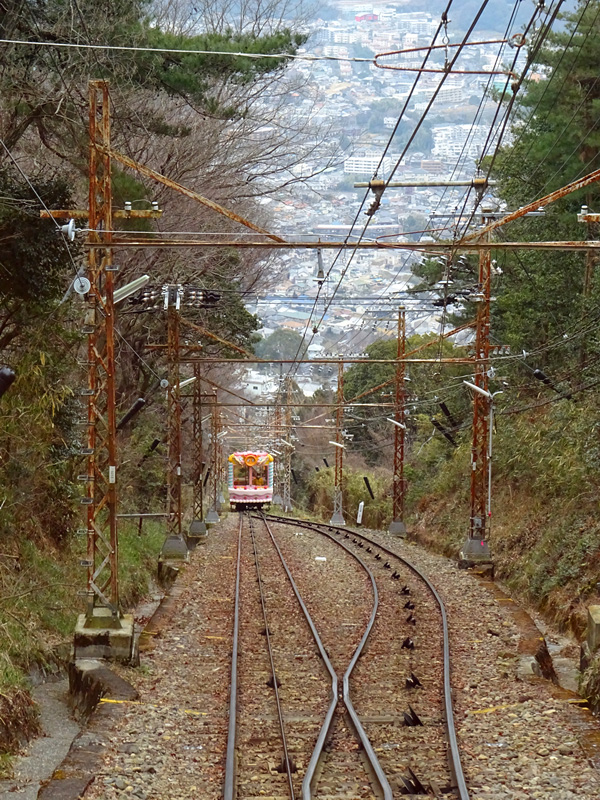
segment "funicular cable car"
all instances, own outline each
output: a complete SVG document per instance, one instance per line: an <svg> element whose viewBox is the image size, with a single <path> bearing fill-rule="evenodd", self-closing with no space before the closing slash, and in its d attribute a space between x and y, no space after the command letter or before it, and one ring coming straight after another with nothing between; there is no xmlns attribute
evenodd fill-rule
<svg viewBox="0 0 600 800"><path fill-rule="evenodd" d="M273 456L264 451L245 451L231 454L228 458L228 487L230 507L234 510L243 510L249 507L255 508L270 504L273 497Z"/></svg>

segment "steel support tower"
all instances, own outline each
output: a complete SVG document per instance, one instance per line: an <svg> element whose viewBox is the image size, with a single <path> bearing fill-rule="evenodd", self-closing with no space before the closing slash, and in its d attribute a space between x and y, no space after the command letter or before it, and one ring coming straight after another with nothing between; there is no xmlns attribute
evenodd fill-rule
<svg viewBox="0 0 600 800"><path fill-rule="evenodd" d="M284 417L284 425L283 432L285 439L282 443L284 448L282 477L283 491L283 500L282 504L284 512L292 512L291 489L291 457L294 448L289 438L292 434L292 410L291 406L292 384L292 379L288 376L285 380L285 393L286 401Z"/></svg>
<svg viewBox="0 0 600 800"><path fill-rule="evenodd" d="M274 475L273 496L272 503L275 505L283 506L283 500L282 496L283 490L283 461L286 455L282 452L283 446L281 442L282 434L282 384L280 379L280 383L275 402L273 422L273 440L275 444L275 449L283 454L276 456L274 467Z"/></svg>
<svg viewBox="0 0 600 800"><path fill-rule="evenodd" d="M219 416L217 390L215 389L213 393L213 400L211 418L211 473L210 478L211 492L211 506L204 521L208 524L214 524L219 522L218 505L219 476L220 472L219 465L219 443L218 439L219 429Z"/></svg>
<svg viewBox="0 0 600 800"><path fill-rule="evenodd" d="M117 268L113 265L111 247L113 226L112 208L110 141L110 101L107 82L93 80L89 85L89 169L88 246L88 276L90 288L88 293L84 332L88 335L87 352L88 386L81 394L87 397L87 446L83 452L87 455L86 492L80 503L86 508L86 558L80 563L87 568L86 613L79 616L74 635L74 657L101 657L131 660L134 647L132 615L122 615L120 610L118 580L117 477L117 448L115 382L114 274Z"/></svg>
<svg viewBox="0 0 600 800"><path fill-rule="evenodd" d="M397 535L406 535L406 529L404 521L405 501L405 488L404 469L406 418L405 411L405 389L406 367L404 359L406 351L406 315L404 307L400 307L398 314L397 335L397 360L395 375L394 444L393 482L392 488L393 496L393 507L392 520L389 527L389 533Z"/></svg>
<svg viewBox="0 0 600 800"><path fill-rule="evenodd" d="M343 373L344 365L341 359L338 364L336 423L335 462L333 508L333 513L330 522L333 525L345 525L343 514L343 492L342 488L343 478L343 452L344 448L343 439L344 402L343 385Z"/></svg>
<svg viewBox="0 0 600 800"><path fill-rule="evenodd" d="M87 506L87 620L91 621L97 608L110 610L111 624L116 627L120 626L119 617L117 512L117 456L115 394L114 326L114 270L110 245L112 237L111 158L97 148L110 148L110 102L107 84L101 81L92 81L89 86L89 223L88 242L101 243L104 247L88 249L88 278L91 285L86 316L88 381L88 432L86 453L88 458L87 492L81 503Z"/></svg>
<svg viewBox="0 0 600 800"><path fill-rule="evenodd" d="M194 363L194 374L195 378L193 400L193 455L192 474L193 496L193 512L188 535L192 537L202 537L208 532L204 519L203 496L203 459L202 404L201 368L199 363Z"/></svg>
<svg viewBox="0 0 600 800"><path fill-rule="evenodd" d="M488 489L488 420L490 400L479 392L473 392L473 418L471 460L470 503L470 520L469 535L461 551L461 558L467 562L491 562L488 539L490 522L487 511ZM489 247L480 250L479 261L478 288L477 296L478 302L475 347L475 369L474 384L485 393L489 391L490 320L491 280L491 256ZM490 236L488 231L484 240L489 246Z"/></svg>
<svg viewBox="0 0 600 800"><path fill-rule="evenodd" d="M163 289L164 302L167 313L167 334L168 384L167 393L168 441L167 495L167 536L161 552L161 559L188 559L188 549L182 530L182 475L181 452L181 411L179 354L180 350L180 311L183 289L181 285L166 285Z"/></svg>

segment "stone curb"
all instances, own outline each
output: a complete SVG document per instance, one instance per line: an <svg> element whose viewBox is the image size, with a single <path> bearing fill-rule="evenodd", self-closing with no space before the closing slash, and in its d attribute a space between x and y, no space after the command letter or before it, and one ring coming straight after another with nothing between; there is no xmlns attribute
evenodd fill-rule
<svg viewBox="0 0 600 800"><path fill-rule="evenodd" d="M138 699L138 694L134 687L111 671L103 662L92 660L82 660L68 664L71 700L74 710L88 720L88 724L75 738L65 758L55 770L48 783L41 787L37 796L40 800L77 800L92 782L100 767L108 736L126 710L126 702ZM113 703L100 702L104 699L117 701Z"/></svg>
<svg viewBox="0 0 600 800"><path fill-rule="evenodd" d="M127 713L127 703L136 701L139 697L137 690L125 680L115 674L104 661L82 659L68 664L70 702L75 712L86 721L86 726L75 738L66 756L47 782L41 786L37 796L38 800L79 800L98 774L110 735L117 727L122 716ZM140 635L140 650L145 651L152 649L153 640L169 622L175 612L182 589L175 585L162 601Z"/></svg>

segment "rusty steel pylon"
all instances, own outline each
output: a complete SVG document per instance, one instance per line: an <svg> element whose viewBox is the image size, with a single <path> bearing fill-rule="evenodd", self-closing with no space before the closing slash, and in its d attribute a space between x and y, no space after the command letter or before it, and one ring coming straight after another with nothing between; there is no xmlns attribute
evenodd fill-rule
<svg viewBox="0 0 600 800"><path fill-rule="evenodd" d="M489 247L480 251L477 300L478 304L475 346L475 369L474 384L480 391L473 391L473 421L471 459L470 504L470 519L469 536L462 548L461 557L467 561L491 561L488 540L490 522L488 512L488 471L488 459L489 435L488 420L491 401L488 386L488 379L490 348L491 255ZM490 243L490 234L486 231L484 241Z"/></svg>
<svg viewBox="0 0 600 800"><path fill-rule="evenodd" d="M218 480L217 495L217 511L221 511L225 502L225 498L223 489L227 480L227 476L224 439L226 434L224 422L224 414L219 411L218 423L217 450Z"/></svg>
<svg viewBox="0 0 600 800"><path fill-rule="evenodd" d="M598 260L597 255L593 250L586 251L586 260L584 274L582 293L582 318L585 319L590 313L590 300L592 293L594 282L594 277ZM589 341L587 336L581 336L579 360L583 379L583 371L586 366L588 358L588 349ZM598 223L589 217L598 216L596 215L588 215L587 224L587 240L594 240L598 238ZM582 212L588 210L588 206L584 206ZM591 202L588 195L587 202ZM579 214L578 219L582 216Z"/></svg>
<svg viewBox="0 0 600 800"><path fill-rule="evenodd" d="M397 335L397 362L395 372L394 444L393 482L392 487L393 503L392 520L389 527L389 534L402 535L406 534L406 529L404 521L405 499L405 488L404 467L406 422L405 405L405 390L406 368L404 358L406 351L406 315L404 307L400 307L398 314Z"/></svg>
<svg viewBox="0 0 600 800"><path fill-rule="evenodd" d="M202 407L201 368L199 363L194 363L194 370L193 419L193 453L192 476L193 500L193 512L189 530L190 536L194 537L206 535L207 529L204 520L203 495L203 456Z"/></svg>
<svg viewBox="0 0 600 800"><path fill-rule="evenodd" d="M179 353L180 349L180 321L181 287L167 285L164 289L164 299L167 312L167 346L169 385L167 391L168 441L167 500L167 536L182 539L182 477L181 454L181 413Z"/></svg>
<svg viewBox="0 0 600 800"><path fill-rule="evenodd" d="M343 508L343 452L344 448L343 439L344 402L343 385L343 374L344 364L342 359L338 363L337 399L336 416L335 466L334 479L333 512L330 522L333 525L344 525Z"/></svg>
<svg viewBox="0 0 600 800"><path fill-rule="evenodd" d="M281 441L283 416L282 411L282 388L280 384L275 401L273 420L273 438L275 452L273 496L272 504L283 506L283 499L282 495L283 489L283 458L284 460L283 446Z"/></svg>
<svg viewBox="0 0 600 800"><path fill-rule="evenodd" d="M118 576L116 408L115 399L114 314L114 271L111 248L113 224L112 219L110 137L110 103L107 83L93 80L89 85L89 219L88 244L100 245L88 249L88 277L91 286L87 296L85 327L88 337L87 355L88 387L83 393L87 396L87 491L81 502L87 507L87 558L84 563L87 568L87 622L91 623L94 616L106 616L96 609L109 609L112 627L120 627Z"/></svg>
<svg viewBox="0 0 600 800"><path fill-rule="evenodd" d="M211 417L211 445L210 484L211 506L204 521L208 524L218 523L220 520L218 512L218 501L219 479L220 472L219 463L219 442L218 437L220 425L217 390L213 390Z"/></svg>
<svg viewBox="0 0 600 800"><path fill-rule="evenodd" d="M283 448L283 459L282 482L283 486L282 499L282 507L285 512L292 512L291 487L291 458L294 448L290 439L292 435L292 410L291 406L292 392L292 379L288 376L285 380L285 394L286 402L284 418L284 426L281 437Z"/></svg>

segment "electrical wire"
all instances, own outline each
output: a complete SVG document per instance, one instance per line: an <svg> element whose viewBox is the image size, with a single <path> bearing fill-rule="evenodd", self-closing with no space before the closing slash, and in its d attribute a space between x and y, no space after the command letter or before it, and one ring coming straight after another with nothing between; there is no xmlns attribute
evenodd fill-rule
<svg viewBox="0 0 600 800"><path fill-rule="evenodd" d="M527 119L522 121L522 124L513 143L513 148L516 148L525 134L534 119L538 122L543 123L549 116L553 112L550 108L544 117L537 117L537 111L550 87L555 79L563 60L569 52L571 44L587 10L590 4L591 0L587 0L580 17L572 31L569 39L562 51L557 64L550 77L545 83L542 93L535 106L531 111ZM583 47L594 27L600 13L599 9L589 30L579 48L579 55ZM570 72L567 72L563 81L558 90L559 96L567 82ZM527 158L534 144L533 140L523 158ZM510 154L507 159L507 164L512 163Z"/></svg>
<svg viewBox="0 0 600 800"><path fill-rule="evenodd" d="M464 36L448 66L448 71L443 75L426 108L416 125L395 166L385 184L383 191L387 188L409 147L421 126L427 114L451 70L466 44L471 33L490 0L483 0L476 15ZM351 252L346 264L341 272L339 280L333 291L331 298L324 305L324 310L319 321L316 325L317 329L322 322L338 290L357 251L356 246ZM309 319L296 355L298 357L309 329L310 323ZM369 215L367 221L364 225L359 240L360 243L373 217ZM361 204L351 228L353 228L368 196L368 191ZM327 278L333 267L343 252L339 251L327 274ZM314 332L309 341L308 347L314 338ZM291 367L288 374L293 374L293 367ZM315 301L315 310L317 306L318 295Z"/></svg>
<svg viewBox="0 0 600 800"><path fill-rule="evenodd" d="M22 46L111 51L140 52L186 55L200 55L242 57L252 60L271 59L289 59L298 61L315 62L327 61L340 62L351 62L374 63L375 53L373 58L344 56L335 56L283 53L254 53L244 52L195 49L168 48L82 43L56 42L52 41L36 41L13 39L0 39L0 44L9 44Z"/></svg>
<svg viewBox="0 0 600 800"><path fill-rule="evenodd" d="M52 216L50 210L41 196L38 192L30 179L13 156L2 138L0 138L0 144L8 157L27 184L43 208L48 214L54 223L57 230L61 235L62 241L67 251L69 258L77 276L78 268L74 261L73 256L67 243L62 233L61 227L58 223Z"/></svg>
<svg viewBox="0 0 600 800"><path fill-rule="evenodd" d="M479 113L482 113L483 106L493 77L491 73L486 88L481 99L471 127L470 133L473 132L475 123ZM505 31L504 38L509 40L516 15L518 4L515 3ZM453 171L452 176L456 174L462 159L466 152L469 136L467 136L456 164ZM443 337L444 327L444 322L446 314L446 305L444 305L444 310L440 322L440 349ZM463 200L463 213L470 194L470 190L466 191ZM446 186L437 204L436 209L439 208L448 189ZM396 274L396 277L404 268L410 259L410 254L405 260ZM535 18L535 12L527 26L525 35L534 22ZM495 66L499 63L503 48L500 49L496 57ZM489 142L494 124L494 122L492 122L488 139L484 148L484 152ZM517 51L510 70L514 69L518 55ZM448 257L448 264L451 263L453 253L451 252ZM429 219L429 225L430 225L435 209ZM443 295L447 296L447 286ZM449 224L445 227L449 230L450 226ZM388 286L392 284L394 280L393 278ZM453 238L459 238L456 234Z"/></svg>

